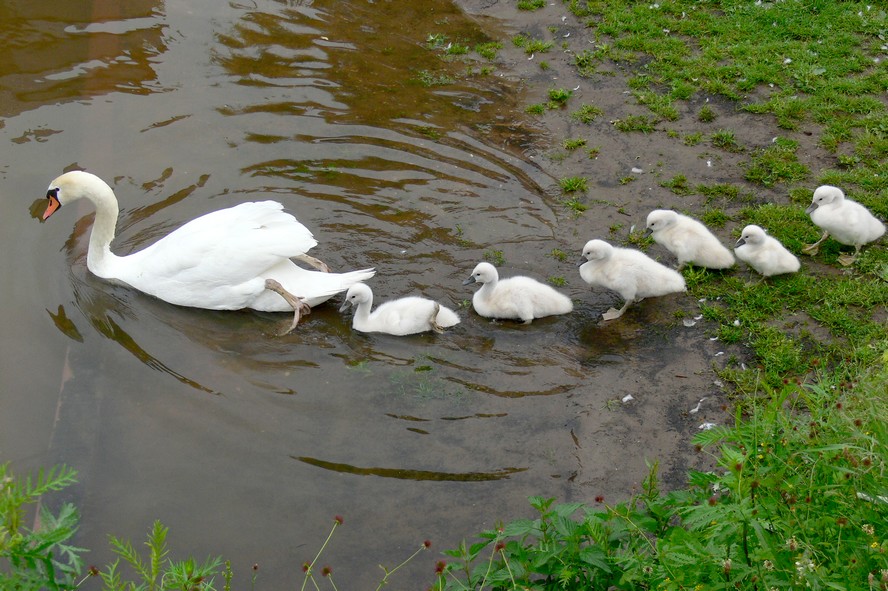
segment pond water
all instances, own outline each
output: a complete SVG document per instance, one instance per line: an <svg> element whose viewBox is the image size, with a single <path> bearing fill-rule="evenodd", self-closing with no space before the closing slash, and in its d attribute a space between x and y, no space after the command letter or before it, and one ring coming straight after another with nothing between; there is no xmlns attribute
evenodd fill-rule
<svg viewBox="0 0 888 591"><path fill-rule="evenodd" d="M80 483L63 494L83 511L77 544L92 549L86 563L108 562L107 533L140 542L155 518L170 526L173 556L222 554L231 559L241 588L248 584L251 564L259 563L258 589L293 588L301 579L300 565L314 556L337 513L346 519L323 559L350 588L373 588L382 576L377 564L392 566L429 538L437 551L500 520L529 515L528 495L590 501L597 492L627 492L645 476L644 457L681 448L681 417L664 407L613 409L626 393L660 395L662 376L677 374L662 343L682 339L648 329L663 313L644 307L614 326L597 326L596 316L618 299L586 289L573 264L586 237L560 234L551 178L521 154L532 139L516 81L496 75L464 77L466 63L444 61L424 44L431 33L475 43L505 37L494 22L469 18L447 1L422 0L409 3L326 0L311 2L136 1L125 3L16 0L0 9L6 59L0 64L0 139L5 147L2 168L2 337L0 341L0 457L20 473L63 462L79 470ZM337 270L377 268L372 284L377 300L422 293L458 310L463 322L445 334L400 338L356 333L338 307L341 297L315 309L291 335L277 337L288 315L182 309L93 277L84 265L92 208L80 201L38 224L47 184L62 171L83 167L110 182L122 205L114 251L130 253L202 213L249 200L276 199L313 231L320 244L311 252ZM473 290L461 284L476 263L499 250L505 260L502 273L566 278L563 290L578 303L574 314L523 325L479 319L467 305ZM436 550L413 562L392 584L393 588L423 587L432 579ZM703 358L680 361L688 376L707 367ZM428 86L427 81L450 73L457 83ZM555 248L568 252L566 262L550 255Z"/></svg>

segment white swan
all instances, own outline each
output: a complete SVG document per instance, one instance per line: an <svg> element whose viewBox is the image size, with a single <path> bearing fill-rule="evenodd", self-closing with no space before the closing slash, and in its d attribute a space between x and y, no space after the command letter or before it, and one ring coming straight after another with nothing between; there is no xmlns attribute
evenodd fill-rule
<svg viewBox="0 0 888 591"><path fill-rule="evenodd" d="M400 336L430 331L442 333L443 329L457 324L461 321L455 312L433 300L416 296L410 296L385 302L372 311L373 295L371 288L363 283L355 283L348 290L339 312L345 312L349 305L356 307L352 325L353 329L362 332L377 332Z"/></svg>
<svg viewBox="0 0 888 591"><path fill-rule="evenodd" d="M797 272L800 268L800 261L776 239L768 235L765 230L756 225L747 225L743 230L734 250L736 256L765 277L770 277L776 275Z"/></svg>
<svg viewBox="0 0 888 591"><path fill-rule="evenodd" d="M824 230L822 237L815 243L802 248L803 252L812 256L817 254L820 246L830 235L841 244L855 246L855 251L853 255L844 254L838 257L840 264L847 266L853 263L863 245L876 240L886 233L885 225L862 205L846 197L841 189L828 185L822 185L814 191L811 204L806 210L815 224Z"/></svg>
<svg viewBox="0 0 888 591"><path fill-rule="evenodd" d="M733 254L699 221L671 210L654 210L649 213L646 222L647 230L656 242L664 247L677 257L679 270L689 263L699 266L714 269L726 269L736 264Z"/></svg>
<svg viewBox="0 0 888 591"><path fill-rule="evenodd" d="M529 325L533 319L552 315L565 314L572 311L573 303L568 297L545 284L526 276L514 276L509 278L499 279L497 270L491 263L481 262L474 269L470 277L462 284L481 283L482 287L473 296L473 307L479 315L490 318L503 319L518 319Z"/></svg>
<svg viewBox="0 0 888 591"><path fill-rule="evenodd" d="M603 314L603 320L611 320L621 317L631 303L647 298L685 291L687 286L681 274L657 262L638 250L616 247L602 240L594 239L586 243L578 264L581 277L590 285L602 287L615 291L624 299L625 303L620 310L611 308Z"/></svg>
<svg viewBox="0 0 888 591"><path fill-rule="evenodd" d="M48 205L42 219L48 218L62 205L84 197L94 204L96 213L88 247L87 266L98 277L122 283L172 304L217 310L253 309L261 311L295 311L294 321L288 332L296 326L301 315L357 282L372 277L376 271L369 269L344 273L333 273L303 269L292 262L291 257L325 270L327 266L305 253L317 243L310 231L291 215L283 212L282 204L271 201L246 203L209 213L191 221L144 249L126 256L111 253L110 244L114 237L118 215L118 203L112 189L97 176L83 171L71 171L53 180L47 191Z"/></svg>

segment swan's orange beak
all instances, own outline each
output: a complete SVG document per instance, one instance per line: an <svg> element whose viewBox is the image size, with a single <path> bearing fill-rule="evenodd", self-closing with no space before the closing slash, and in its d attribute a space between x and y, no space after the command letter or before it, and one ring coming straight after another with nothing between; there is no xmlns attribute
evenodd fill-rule
<svg viewBox="0 0 888 591"><path fill-rule="evenodd" d="M44 221L50 217L61 205L58 199L57 194L57 190L52 190L47 193L47 198L49 202L45 211L42 217Z"/></svg>

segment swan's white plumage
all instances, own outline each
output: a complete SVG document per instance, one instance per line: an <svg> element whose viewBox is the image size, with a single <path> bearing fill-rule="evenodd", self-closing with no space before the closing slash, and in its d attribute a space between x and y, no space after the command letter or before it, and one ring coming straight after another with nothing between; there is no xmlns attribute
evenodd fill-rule
<svg viewBox="0 0 888 591"><path fill-rule="evenodd" d="M535 318L570 313L573 308L573 303L568 297L545 284L526 276L516 276L500 279L496 268L491 263L481 262L474 269L471 275L463 284L481 283L482 287L473 295L473 307L479 315L490 318L503 319L517 319L529 324Z"/></svg>
<svg viewBox="0 0 888 591"><path fill-rule="evenodd" d="M592 287L602 287L615 291L624 299L625 303L621 310L610 309L604 316L606 320L618 318L626 309L632 303L648 297L655 297L686 290L686 284L681 274L657 262L638 250L616 247L602 240L594 239L585 244L579 264L580 277Z"/></svg>
<svg viewBox="0 0 888 591"><path fill-rule="evenodd" d="M362 332L377 332L400 336L430 331L436 331L459 324L460 320L456 312L430 299L414 296L409 296L385 302L372 311L373 293L370 287L362 283L356 283L348 289L340 311L344 311L349 305L353 305L355 309L352 326L355 330Z"/></svg>
<svg viewBox="0 0 888 591"><path fill-rule="evenodd" d="M854 246L857 251L865 244L872 242L884 235L886 230L885 225L879 220L864 206L846 197L841 189L828 185L824 185L817 188L814 192L811 205L806 210L813 222L839 242L846 245Z"/></svg>
<svg viewBox="0 0 888 591"><path fill-rule="evenodd" d="M756 225L747 225L743 230L734 250L737 257L765 277L796 272L800 269L800 261L790 252L775 238L768 235L764 229Z"/></svg>
<svg viewBox="0 0 888 591"><path fill-rule="evenodd" d="M371 269L342 273L327 273L301 268L291 261L291 257L300 257L317 244L311 232L291 215L284 212L282 204L271 201L246 203L209 213L192 220L144 249L126 256L117 256L109 250L117 222L118 204L112 189L97 176L81 171L72 171L60 176L50 184L47 197L55 196L60 206L81 198L88 198L97 208L87 258L88 269L99 277L120 282L173 304L219 310L250 308L263 311L292 311L293 307L282 297L265 287L266 279L273 279L310 306L320 304L355 283L372 277L375 272ZM45 219L55 210L50 204Z"/></svg>
<svg viewBox="0 0 888 591"><path fill-rule="evenodd" d="M646 220L647 228L652 234L653 239L677 257L679 269L689 263L707 268L718 269L730 268L735 262L733 254L699 221L671 210L655 210L650 212Z"/></svg>

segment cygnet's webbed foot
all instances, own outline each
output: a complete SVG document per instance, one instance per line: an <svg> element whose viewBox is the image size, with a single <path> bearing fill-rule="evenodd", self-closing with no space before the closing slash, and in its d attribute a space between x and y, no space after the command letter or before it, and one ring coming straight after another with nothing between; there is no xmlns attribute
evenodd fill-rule
<svg viewBox="0 0 888 591"><path fill-rule="evenodd" d="M437 323L437 316L440 311L440 303L435 302L433 313L430 318L430 328L435 332L440 334L444 334L444 328Z"/></svg>
<svg viewBox="0 0 888 591"><path fill-rule="evenodd" d="M857 258L856 253L854 255L850 254L843 254L837 257L837 261L843 266L849 267L853 265Z"/></svg>
<svg viewBox="0 0 888 591"><path fill-rule="evenodd" d="M806 254L810 256L814 256L819 253L819 248L820 242L817 243L809 244L803 247L802 247L801 251Z"/></svg>
<svg viewBox="0 0 888 591"><path fill-rule="evenodd" d="M326 273L330 273L331 271L328 265L322 261L316 258L306 254L303 254L292 258L294 258L301 261L322 272Z"/></svg>
<svg viewBox="0 0 888 591"><path fill-rule="evenodd" d="M294 330L302 316L310 314L311 310L310 306L300 298L287 291L279 282L273 279L266 279L265 288L279 294L294 310L294 317L292 323L289 328L282 332L277 336L284 336Z"/></svg>
<svg viewBox="0 0 888 591"><path fill-rule="evenodd" d="M826 240L828 236L828 232L824 232L821 238L815 243L804 246L801 250L804 253L811 256L818 254L820 245Z"/></svg>
<svg viewBox="0 0 888 591"><path fill-rule="evenodd" d="M632 302L632 300L627 300L624 304L622 308L618 310L612 307L602 315L603 320L607 321L614 320L621 317Z"/></svg>

